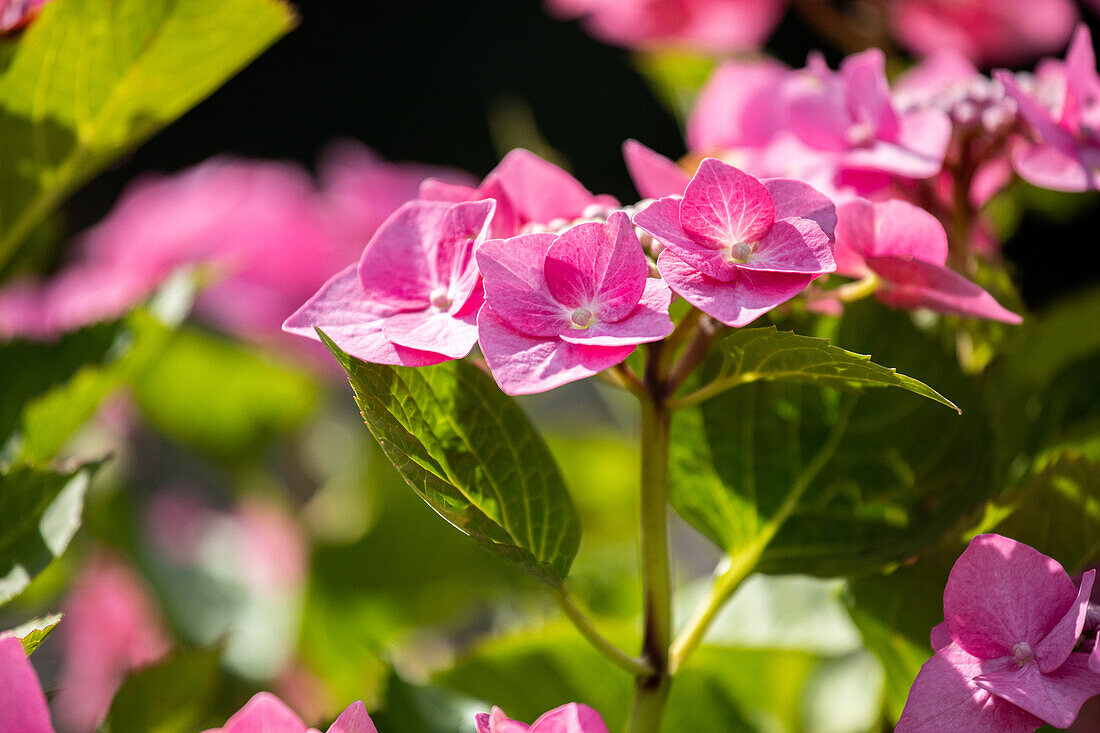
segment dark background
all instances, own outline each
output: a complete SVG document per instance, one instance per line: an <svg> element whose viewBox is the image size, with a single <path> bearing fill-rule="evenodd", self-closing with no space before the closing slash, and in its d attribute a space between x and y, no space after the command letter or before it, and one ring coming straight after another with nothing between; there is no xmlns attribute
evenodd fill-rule
<svg viewBox="0 0 1100 733"><path fill-rule="evenodd" d="M630 52L603 44L585 34L575 22L563 22L546 15L538 0L300 0L300 26L204 102L76 196L67 207L67 229L76 232L103 217L128 181L144 170L176 171L220 153L295 160L312 168L325 144L338 137L357 138L389 159L451 165L483 176L498 162L488 123L490 107L508 98L526 103L546 140L568 160L574 173L592 190L631 200L635 197L619 152L622 141L631 136L674 158L686 152L677 123L634 69ZM1079 266L1100 232L1100 207L1091 204L1068 222L1029 210L1005 252L1018 266L1017 277L1029 306L1039 307L1057 296L1096 282L1096 267ZM790 12L768 44L768 51L789 64L800 66L810 48L822 48L834 66L841 55Z"/></svg>

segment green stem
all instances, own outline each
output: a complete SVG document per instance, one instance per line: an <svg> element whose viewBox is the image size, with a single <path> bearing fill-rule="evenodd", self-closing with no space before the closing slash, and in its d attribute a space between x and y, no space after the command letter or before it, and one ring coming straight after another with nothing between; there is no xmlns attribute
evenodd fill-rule
<svg viewBox="0 0 1100 733"><path fill-rule="evenodd" d="M562 586L555 591L555 598L563 612L586 640L612 662L633 676L638 677L647 676L653 673L652 667L644 660L630 656L604 637L595 627L593 623L576 604L566 588Z"/></svg>
<svg viewBox="0 0 1100 733"><path fill-rule="evenodd" d="M669 648L671 640L671 586L667 514L670 426L670 414L664 401L663 386L654 379L647 379L650 396L641 400L642 433L640 550L644 606L644 632L642 656L653 669L650 675L636 677L635 693L627 726L628 733L655 733L659 729L671 682L669 666ZM651 359L659 359L659 351L650 354Z"/></svg>

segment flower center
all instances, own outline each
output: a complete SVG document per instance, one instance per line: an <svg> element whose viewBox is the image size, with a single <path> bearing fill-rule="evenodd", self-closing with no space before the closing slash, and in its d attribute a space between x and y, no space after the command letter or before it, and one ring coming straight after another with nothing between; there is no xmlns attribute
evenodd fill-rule
<svg viewBox="0 0 1100 733"><path fill-rule="evenodd" d="M593 312L587 308L583 307L579 307L572 312L570 319L572 328L579 329L587 329L592 323L595 317Z"/></svg>
<svg viewBox="0 0 1100 733"><path fill-rule="evenodd" d="M737 264L743 264L747 262L753 253L753 244L746 242L738 242L731 246L727 255L731 261Z"/></svg>
<svg viewBox="0 0 1100 733"><path fill-rule="evenodd" d="M1013 646L1012 652L1014 657L1019 664L1023 665L1032 660L1035 654L1027 642L1019 642Z"/></svg>
<svg viewBox="0 0 1100 733"><path fill-rule="evenodd" d="M434 307L440 310L446 310L451 307L452 301L448 289L444 287L440 287L431 291L429 296L430 304Z"/></svg>

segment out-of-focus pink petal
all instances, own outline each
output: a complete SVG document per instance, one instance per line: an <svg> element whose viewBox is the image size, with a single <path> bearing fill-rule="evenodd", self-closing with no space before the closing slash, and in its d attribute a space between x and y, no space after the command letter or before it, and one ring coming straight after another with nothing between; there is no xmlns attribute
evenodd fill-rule
<svg viewBox="0 0 1100 733"><path fill-rule="evenodd" d="M914 102L928 102L952 86L969 82L979 75L978 70L968 58L956 49L948 48L939 48L920 59L917 63L894 80L893 89L895 97Z"/></svg>
<svg viewBox="0 0 1100 733"><path fill-rule="evenodd" d="M983 689L1058 728L1065 728L1073 724L1082 705L1090 698L1100 693L1100 677L1088 670L1088 654L1073 652L1059 668L1047 674L1042 673L1036 664L1028 663L1021 666L1013 661L1001 669L991 670L975 677L974 683Z"/></svg>
<svg viewBox="0 0 1100 733"><path fill-rule="evenodd" d="M14 637L0 638L0 733L54 733L49 714L45 697L37 677L23 649L21 641Z"/></svg>
<svg viewBox="0 0 1100 733"><path fill-rule="evenodd" d="M378 733L376 728L368 714L365 705L358 701L348 707L333 723L329 728L327 733Z"/></svg>
<svg viewBox="0 0 1100 733"><path fill-rule="evenodd" d="M468 309L466 315L457 317L448 312L429 309L425 311L397 313L385 319L382 324L382 335L396 346L422 351L431 350L452 359L461 359L467 355L477 341L476 310Z"/></svg>
<svg viewBox="0 0 1100 733"><path fill-rule="evenodd" d="M496 315L503 319L519 332L534 336L548 337L556 336L570 325L570 311L555 299L548 286L544 268L547 252L557 239L555 235L547 233L536 233L503 240L491 240L483 244L476 253L479 268L483 276L486 299L493 308Z"/></svg>
<svg viewBox="0 0 1100 733"><path fill-rule="evenodd" d="M646 259L630 219L623 211L611 213L606 222L587 222L573 226L558 237L546 251L544 273L550 293L557 302L570 308L589 307L601 321L618 321L627 316L637 304L646 286L647 274Z"/></svg>
<svg viewBox="0 0 1100 733"><path fill-rule="evenodd" d="M206 731L206 733L306 733L307 725L277 697L267 692L260 692L253 696L244 707L232 716L223 727Z"/></svg>
<svg viewBox="0 0 1100 733"><path fill-rule="evenodd" d="M775 220L775 209L767 190L760 181L732 166L713 158L705 158L687 188L680 204L679 219L682 228L698 243L715 249L743 242L756 242L766 235Z"/></svg>
<svg viewBox="0 0 1100 733"><path fill-rule="evenodd" d="M890 99L890 91L885 72L885 56L880 49L874 48L847 57L840 67L840 73L845 85L848 107L857 124L869 125L877 137L888 139L897 134L899 122Z"/></svg>
<svg viewBox="0 0 1100 733"><path fill-rule="evenodd" d="M874 257L867 260L868 266L884 281L875 294L877 299L886 304L905 309L922 308L953 314L995 320L1016 325L1023 320L1020 316L1004 308L985 290L948 268L919 260L894 257Z"/></svg>
<svg viewBox="0 0 1100 733"><path fill-rule="evenodd" d="M1100 169L1090 169L1075 151L1070 152L1058 147L1045 145L1034 145L1021 140L1013 147L1012 156L1013 167L1023 178L1034 185L1052 190L1071 192L1079 192L1100 187ZM1100 161L1100 150L1096 155Z"/></svg>
<svg viewBox="0 0 1100 733"><path fill-rule="evenodd" d="M1042 721L1020 708L985 691L971 681L989 663L967 653L956 644L951 644L936 653L921 669L911 689L904 709L895 731L900 733L1032 733L1042 725Z"/></svg>
<svg viewBox="0 0 1100 733"><path fill-rule="evenodd" d="M643 294L629 315L613 323L597 319L588 329L573 329L565 331L559 336L562 340L572 343L596 346L621 346L658 341L669 335L674 327L668 313L671 300L671 290L661 279L647 277Z"/></svg>
<svg viewBox="0 0 1100 733"><path fill-rule="evenodd" d="M776 221L766 236L757 243L746 261L738 265L739 270L811 274L821 274L835 271L836 267L829 238L813 220L797 218Z"/></svg>
<svg viewBox="0 0 1100 733"><path fill-rule="evenodd" d="M891 256L916 259L942 266L946 262L949 246L945 230L937 218L921 208L900 200L891 200L873 206L875 222L874 238L861 247L866 257Z"/></svg>
<svg viewBox="0 0 1100 733"><path fill-rule="evenodd" d="M452 183L445 180L434 178L426 178L420 183L415 198L431 201L440 201L454 203L477 200L474 196L477 189L473 186L457 183Z"/></svg>
<svg viewBox="0 0 1100 733"><path fill-rule="evenodd" d="M527 725L521 722L509 719L499 707L494 706L489 714L480 713L475 716L475 720L477 728L477 733L526 733L529 729Z"/></svg>
<svg viewBox="0 0 1100 733"><path fill-rule="evenodd" d="M412 201L402 206L382 224L363 251L358 267L360 282L364 296L381 305L397 308L426 308L429 304L429 295L437 286L431 254L442 235L443 221L451 205L443 202Z"/></svg>
<svg viewBox="0 0 1100 733"><path fill-rule="evenodd" d="M707 314L729 326L739 327L747 325L779 304L799 294L813 280L815 276L798 274L739 271L733 281L719 281L704 274L681 259L670 250L664 250L658 259L658 268L662 276L672 290Z"/></svg>
<svg viewBox="0 0 1100 733"><path fill-rule="evenodd" d="M590 377L625 360L635 348L635 345L608 347L571 344L556 338L536 338L516 332L487 305L479 311L478 321L480 346L496 382L505 393L514 395L544 392L567 383Z"/></svg>
<svg viewBox="0 0 1100 733"><path fill-rule="evenodd" d="M777 220L797 217L815 222L832 242L834 238L837 216L836 206L830 198L812 186L804 182L790 179L774 178L762 181L771 197L776 212L775 216Z"/></svg>
<svg viewBox="0 0 1100 733"><path fill-rule="evenodd" d="M838 209L838 223L836 229L836 245L834 256L838 273L845 276L859 278L867 273L866 257L868 252L873 252L876 245L877 227L875 205L867 201L857 200L841 205Z"/></svg>
<svg viewBox="0 0 1100 733"><path fill-rule="evenodd" d="M776 93L790 70L774 61L726 61L713 72L698 97L687 124L687 142L691 150L705 152L728 148L757 147L764 145L784 126L780 95Z"/></svg>
<svg viewBox="0 0 1100 733"><path fill-rule="evenodd" d="M937 652L953 643L945 621L933 627L930 633L930 642L933 650Z"/></svg>
<svg viewBox="0 0 1100 733"><path fill-rule="evenodd" d="M522 219L526 221L546 223L559 218L571 220L580 217L586 207L594 203L614 203L607 197L596 197L572 176L557 166L524 149L515 149L508 153L490 175L496 179Z"/></svg>
<svg viewBox="0 0 1100 733"><path fill-rule="evenodd" d="M981 534L973 539L952 568L944 593L945 622L955 643L970 654L986 659L1012 657L1014 645L1026 642L1033 650L1059 622L1078 595L1077 589L1060 564L1029 546L996 534Z"/></svg>
<svg viewBox="0 0 1100 733"><path fill-rule="evenodd" d="M608 733L607 727L599 714L589 706L578 703L569 703L547 712L540 716L530 727L530 733Z"/></svg>
<svg viewBox="0 0 1100 733"><path fill-rule="evenodd" d="M1075 647L1084 628L1089 600L1096 574L1096 570L1088 570L1081 579L1077 598L1056 626L1034 649L1035 658L1038 663L1040 671L1046 674L1052 672L1063 664Z"/></svg>
<svg viewBox="0 0 1100 733"><path fill-rule="evenodd" d="M320 328L345 352L366 362L410 366L426 366L446 361L447 357L441 354L398 346L387 339L383 331L385 318L397 312L372 303L363 293L357 265L352 265L337 274L284 323L283 331L318 340L314 327Z"/></svg>
<svg viewBox="0 0 1100 733"><path fill-rule="evenodd" d="M638 192L643 198L658 199L665 196L682 195L690 181L690 176L686 173L672 160L654 151L636 140L627 140L623 145L623 155L630 175Z"/></svg>

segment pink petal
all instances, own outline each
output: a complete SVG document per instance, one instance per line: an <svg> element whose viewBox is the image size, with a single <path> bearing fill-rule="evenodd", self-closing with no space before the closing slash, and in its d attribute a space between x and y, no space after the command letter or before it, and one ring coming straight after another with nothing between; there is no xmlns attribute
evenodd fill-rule
<svg viewBox="0 0 1100 733"><path fill-rule="evenodd" d="M681 259L670 250L664 250L658 259L658 270L671 289L704 312L729 326L739 327L747 325L779 304L801 293L815 277L810 275L739 270L733 281L718 281L702 273Z"/></svg>
<svg viewBox="0 0 1100 733"><path fill-rule="evenodd" d="M868 267L882 279L883 284L875 293L876 298L886 304L905 309L922 308L964 316L983 318L1014 324L1022 323L1022 318L1001 306L991 295L977 285L948 268L919 260L894 257L874 257L867 260Z"/></svg>
<svg viewBox="0 0 1100 733"><path fill-rule="evenodd" d="M782 127L780 97L776 92L789 73L786 67L771 61L757 62L726 61L713 72L697 98L687 124L687 140L690 150L707 152L721 149L763 146Z"/></svg>
<svg viewBox="0 0 1100 733"><path fill-rule="evenodd" d="M1075 647L1084 627L1091 592L1096 574L1096 570L1088 570L1082 577L1076 600L1054 628L1034 649L1035 658L1039 665L1040 671L1046 674L1052 672L1063 664Z"/></svg>
<svg viewBox="0 0 1100 733"><path fill-rule="evenodd" d="M572 176L557 166L524 149L515 149L508 153L489 176L495 177L523 220L544 223L560 218L572 220L579 217L588 205L608 200L596 197Z"/></svg>
<svg viewBox="0 0 1100 733"><path fill-rule="evenodd" d="M915 136L919 144L930 146L942 141L944 150L930 153L910 146L901 142L875 141L865 147L851 149L839 155L838 164L846 169L851 169L886 172L909 178L921 179L933 177L941 171L948 136L939 134L950 130L941 123L947 119L937 113L929 116L928 127L922 129L925 134ZM908 120L903 118L903 130L907 130Z"/></svg>
<svg viewBox="0 0 1100 733"><path fill-rule="evenodd" d="M363 703L357 701L348 707L329 728L327 733L377 733L377 729L371 720Z"/></svg>
<svg viewBox="0 0 1100 733"><path fill-rule="evenodd" d="M890 99L890 91L885 71L885 56L880 49L873 48L847 57L840 66L840 74L844 82L849 109L857 122L869 125L879 139L890 139L896 134L899 123Z"/></svg>
<svg viewBox="0 0 1100 733"><path fill-rule="evenodd" d="M680 205L679 219L682 228L700 245L717 248L741 242L756 242L766 235L775 220L775 209L767 190L760 181L732 166L713 158L705 158L687 187Z"/></svg>
<svg viewBox="0 0 1100 733"><path fill-rule="evenodd" d="M667 197L656 201L641 211L635 214L633 222L666 247L676 252L678 256L716 279L727 281L733 278L737 271L736 264L727 258L723 249L717 249L697 243L680 225L679 214L681 204L679 198Z"/></svg>
<svg viewBox="0 0 1100 733"><path fill-rule="evenodd" d="M970 681L990 663L968 654L954 643L937 652L921 669L910 690L906 704L894 733L1033 733L1043 722L1024 710L985 691Z"/></svg>
<svg viewBox="0 0 1100 733"><path fill-rule="evenodd" d="M606 321L619 321L635 308L645 288L647 277L646 258L629 217L622 210L611 214L605 223L593 222L578 224L565 231L546 251L545 274L550 292L559 303L570 308L587 307L594 311L599 319Z"/></svg>
<svg viewBox="0 0 1100 733"><path fill-rule="evenodd" d="M37 677L23 649L21 641L14 637L0 638L0 733L54 733L44 695Z"/></svg>
<svg viewBox="0 0 1100 733"><path fill-rule="evenodd" d="M942 622L931 629L930 642L933 650L937 652L953 643L953 641L947 628L946 622Z"/></svg>
<svg viewBox="0 0 1100 733"><path fill-rule="evenodd" d="M245 706L230 718L222 728L210 730L206 733L306 733L307 727L296 714L287 707L280 699L268 692L260 692L253 696Z"/></svg>
<svg viewBox="0 0 1100 733"><path fill-rule="evenodd" d="M875 206L867 201L858 200L840 205L838 209L838 222L836 230L836 244L834 255L838 273L848 277L858 278L864 276L868 270L865 258L869 252L873 252L876 245L877 227Z"/></svg>
<svg viewBox="0 0 1100 733"><path fill-rule="evenodd" d="M671 290L661 279L647 278L645 282L645 290L639 302L627 316L619 321L609 322L598 319L588 329L571 329L562 333L560 339L571 343L595 346L621 346L658 341L669 335L674 327L668 312L671 300Z"/></svg>
<svg viewBox="0 0 1100 733"><path fill-rule="evenodd" d="M471 309L463 317L457 317L448 312L430 309L424 311L397 313L386 318L382 323L382 332L385 338L396 346L425 352L430 349L451 359L460 359L468 355L477 340L476 311Z"/></svg>
<svg viewBox="0 0 1100 733"><path fill-rule="evenodd" d="M383 333L384 320L397 312L369 301L363 292L356 265L352 265L337 274L283 324L284 331L319 341L314 326L319 327L345 352L366 362L410 366L426 366L446 361L447 357L441 354L402 347L390 342Z"/></svg>
<svg viewBox="0 0 1100 733"><path fill-rule="evenodd" d="M1068 152L1058 147L1043 145L1037 145L1021 140L1012 150L1012 164L1021 177L1034 185L1053 190L1071 192L1079 192L1099 187L1096 180L1096 174L1087 167L1076 150Z"/></svg>
<svg viewBox="0 0 1100 733"><path fill-rule="evenodd" d="M474 254L475 250L487 238L496 205L492 200L455 204L448 209L443 219L440 239L431 247L435 250L434 265L434 283L436 287L446 287L452 303L451 310L455 312L463 307L473 292L479 280L479 275Z"/></svg>
<svg viewBox="0 0 1100 733"><path fill-rule="evenodd" d="M1100 637L1095 642L1093 650L1089 656L1088 663L1088 668L1095 674L1100 675Z"/></svg>
<svg viewBox="0 0 1100 733"><path fill-rule="evenodd" d="M623 154L628 170L638 192L643 198L658 199L665 196L682 195L690 181L690 177L672 160L654 151L635 140L627 140L623 145Z"/></svg>
<svg viewBox="0 0 1100 733"><path fill-rule="evenodd" d="M796 217L810 220L818 224L831 242L834 238L837 216L836 207L831 199L809 184L791 179L773 178L762 181L772 199L776 212L774 217L778 220Z"/></svg>
<svg viewBox="0 0 1100 733"><path fill-rule="evenodd" d="M427 178L420 183L416 198L429 201L439 201L455 203L476 200L475 194L476 190L473 186L450 182L436 178Z"/></svg>
<svg viewBox="0 0 1100 733"><path fill-rule="evenodd" d="M828 237L815 222L807 219L793 218L776 221L766 236L754 245L752 252L746 262L736 265L741 270L810 274L820 274L836 271L836 265L833 258L833 248Z"/></svg>
<svg viewBox="0 0 1100 733"><path fill-rule="evenodd" d="M547 254L558 237L548 233L536 233L503 240L491 240L483 244L476 253L477 262L484 279L486 299L497 315L518 331L532 336L555 337L570 326L570 310L555 299L546 281L545 266Z"/></svg>
<svg viewBox="0 0 1100 733"><path fill-rule="evenodd" d="M848 108L844 86L834 73L826 69L822 76L805 71L795 74L787 87L786 99L789 129L801 141L815 150L840 152L851 146L848 136L854 122Z"/></svg>
<svg viewBox="0 0 1100 733"><path fill-rule="evenodd" d="M577 703L570 703L554 709L545 713L534 722L530 729L530 733L608 733L608 729L599 714L589 706Z"/></svg>
<svg viewBox="0 0 1100 733"><path fill-rule="evenodd" d="M1088 670L1088 654L1073 652L1059 668L1048 674L1043 674L1035 663L1028 663L1021 666L1015 663L1004 669L986 672L974 678L975 684L1004 700L1036 716L1049 724L1059 728L1069 727L1074 722L1081 707L1088 699L1100 693L1100 677Z"/></svg>
<svg viewBox="0 0 1100 733"><path fill-rule="evenodd" d="M508 718L499 707L494 706L489 714L480 713L475 716L475 720L477 728L477 733L527 733L529 727L524 723Z"/></svg>
<svg viewBox="0 0 1100 733"><path fill-rule="evenodd" d="M963 649L975 656L987 659L1013 656L1013 647L1022 641L1034 649L1059 622L1078 595L1077 589L1060 564L1029 546L996 534L981 534L973 539L952 568L944 593L945 620L952 638Z"/></svg>
<svg viewBox="0 0 1100 733"><path fill-rule="evenodd" d="M861 249L867 257L890 256L918 259L935 265L944 265L948 255L948 239L942 224L935 216L921 208L900 200L891 200L874 205L875 231L873 239Z"/></svg>
<svg viewBox="0 0 1100 733"><path fill-rule="evenodd" d="M398 308L423 308L429 305L429 295L436 286L433 251L441 236L443 219L451 205L443 202L412 201L402 206L381 225L364 250L358 266L359 278L365 297L380 304Z"/></svg>
<svg viewBox="0 0 1100 733"><path fill-rule="evenodd" d="M514 330L487 305L479 311L478 324L480 345L494 379L504 392L511 395L530 394L544 392L564 384L592 376L625 360L635 348L635 345L608 347L570 344L556 337L541 338L524 335Z"/></svg>

